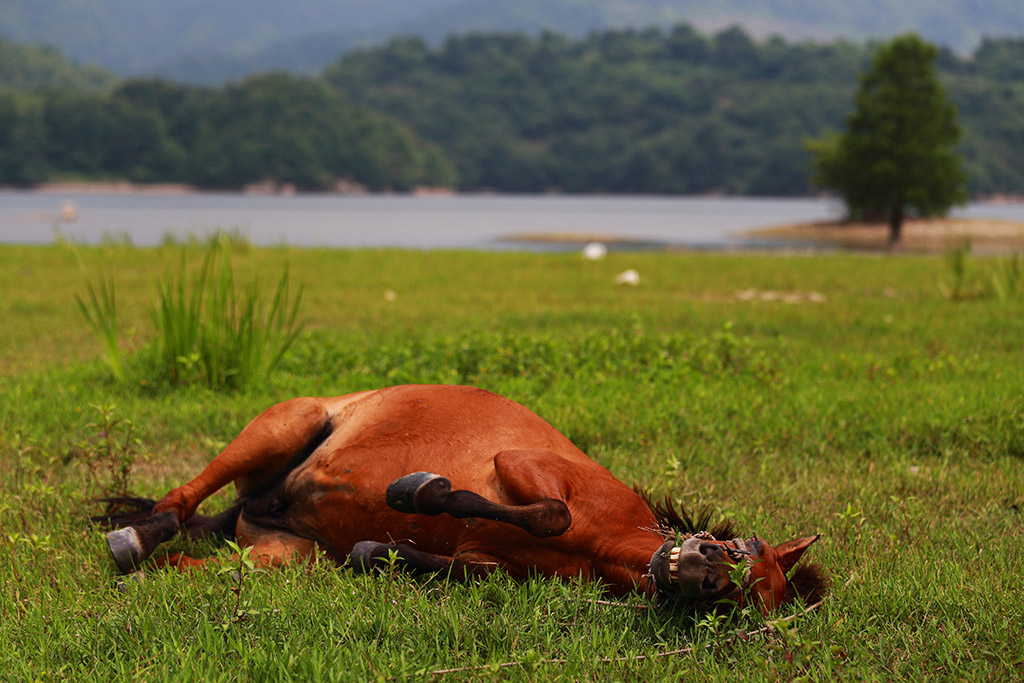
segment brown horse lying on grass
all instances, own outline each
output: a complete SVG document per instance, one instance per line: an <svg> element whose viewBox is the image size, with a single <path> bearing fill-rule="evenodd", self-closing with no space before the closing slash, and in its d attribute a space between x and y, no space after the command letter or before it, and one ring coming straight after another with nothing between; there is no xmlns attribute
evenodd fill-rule
<svg viewBox="0 0 1024 683"><path fill-rule="evenodd" d="M271 407L257 418L196 478L157 501L135 501L142 511L97 519L119 528L106 535L112 555L122 573L137 567L182 527L196 536L218 531L234 536L264 565L278 565L323 553L362 572L395 552L401 564L416 572L443 572L459 578L485 575L498 568L521 580L532 572L555 577L582 576L598 580L614 595L634 591L669 594L697 602L754 599L765 612L799 596L812 603L827 592L826 580L817 565L802 564L787 581L786 575L818 536L798 538L773 547L760 538L734 539L728 524L711 533L693 528L692 519L665 506L653 505L585 455L552 426L521 405L488 392L470 387L404 385L332 398L297 398ZM199 503L232 481L239 497L228 510L210 519L195 514ZM181 567L196 567L207 561L174 554L159 563Z"/></svg>

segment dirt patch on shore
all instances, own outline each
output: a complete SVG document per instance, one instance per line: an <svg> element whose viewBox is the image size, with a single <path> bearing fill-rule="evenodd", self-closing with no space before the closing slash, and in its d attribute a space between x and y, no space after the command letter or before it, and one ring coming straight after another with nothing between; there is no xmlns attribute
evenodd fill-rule
<svg viewBox="0 0 1024 683"><path fill-rule="evenodd" d="M42 194L135 194L158 195L176 195L189 194L197 192L196 188L190 185L170 183L150 184L142 184L125 181L95 182L69 182L56 182L40 184L32 189L36 192Z"/></svg>
<svg viewBox="0 0 1024 683"><path fill-rule="evenodd" d="M600 243L608 245L625 246L644 246L655 247L660 246L659 242L640 238L617 236L609 234L581 232L554 232L519 233L500 236L499 241L509 243L530 243L556 245L571 247L582 246L591 243Z"/></svg>
<svg viewBox="0 0 1024 683"><path fill-rule="evenodd" d="M912 219L904 222L901 249L906 251L927 252L941 252L969 241L972 250L979 252L1010 252L1024 250L1024 224L1000 219L947 219L928 220ZM888 225L883 223L844 222L840 221L787 225L749 231L746 235L785 241L830 245L851 249L884 250L888 247Z"/></svg>

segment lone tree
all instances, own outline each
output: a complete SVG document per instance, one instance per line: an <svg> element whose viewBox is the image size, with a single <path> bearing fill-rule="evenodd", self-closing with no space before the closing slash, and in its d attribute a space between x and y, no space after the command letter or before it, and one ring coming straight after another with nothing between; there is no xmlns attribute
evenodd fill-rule
<svg viewBox="0 0 1024 683"><path fill-rule="evenodd" d="M961 134L955 109L937 78L934 67L938 49L912 33L898 37L879 47L867 72L862 74L854 108L847 118L845 132L809 142L808 146L815 155L814 184L838 190L843 196L850 220L888 220L890 249L899 245L903 221L907 215L929 217L946 215L953 205L966 201L966 175L962 170L959 156L953 149Z"/></svg>

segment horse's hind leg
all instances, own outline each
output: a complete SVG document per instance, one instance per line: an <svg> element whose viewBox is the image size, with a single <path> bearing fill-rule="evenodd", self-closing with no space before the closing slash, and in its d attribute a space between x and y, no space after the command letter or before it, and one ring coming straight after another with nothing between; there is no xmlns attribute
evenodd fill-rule
<svg viewBox="0 0 1024 683"><path fill-rule="evenodd" d="M220 533L233 538L236 533L236 525L241 507L238 503L211 517L196 514L187 519L183 525L176 524L171 513L152 514L154 500L122 498L108 500L124 505L135 506L136 510L115 514L109 514L91 517L92 521L113 530L107 534L108 547L120 570L125 573L139 567L151 551L164 540L174 534L176 529L186 533L194 539Z"/></svg>
<svg viewBox="0 0 1024 683"><path fill-rule="evenodd" d="M108 548L121 573L128 573L140 567L142 563L160 543L172 537L181 525L171 512L165 512L150 516L146 521L134 526L129 526L109 532L106 536Z"/></svg>
<svg viewBox="0 0 1024 683"><path fill-rule="evenodd" d="M510 451L499 453L495 459L495 468L501 481L517 504L507 505L493 502L476 493L465 490L452 490L450 480L434 473L420 472L407 475L396 480L389 485L386 492L386 502L392 508L401 512L431 515L448 514L457 518L473 517L493 520L518 526L539 539L562 535L571 525L571 515L558 486L558 477L546 478L541 472L525 485L522 481L507 481L508 475L502 476L503 460L529 458L548 463L559 456L545 451ZM528 471L515 478L531 477Z"/></svg>
<svg viewBox="0 0 1024 683"><path fill-rule="evenodd" d="M194 479L170 492L154 506L154 514L171 510L181 523L192 516L201 502L227 484L237 480L248 496L257 494L261 488L269 488L282 476L308 457L331 433L332 427L327 411L319 399L299 398L275 405L251 421L233 441Z"/></svg>
<svg viewBox="0 0 1024 683"><path fill-rule="evenodd" d="M171 491L153 506L151 517L143 522L107 533L108 546L119 569L126 573L137 567L163 542L171 538L183 523L193 516L202 501L230 482L237 481L247 495L256 495L269 488L315 450L331 434L332 426L327 411L320 400L303 398L275 405L250 422L233 442L193 480Z"/></svg>

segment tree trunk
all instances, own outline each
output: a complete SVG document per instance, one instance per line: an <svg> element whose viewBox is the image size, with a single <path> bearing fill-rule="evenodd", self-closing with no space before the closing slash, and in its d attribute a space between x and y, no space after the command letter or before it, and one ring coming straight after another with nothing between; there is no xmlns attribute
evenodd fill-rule
<svg viewBox="0 0 1024 683"><path fill-rule="evenodd" d="M888 249L891 251L898 249L901 242L901 236L904 218L904 208L902 203L892 207L889 214L889 234Z"/></svg>

